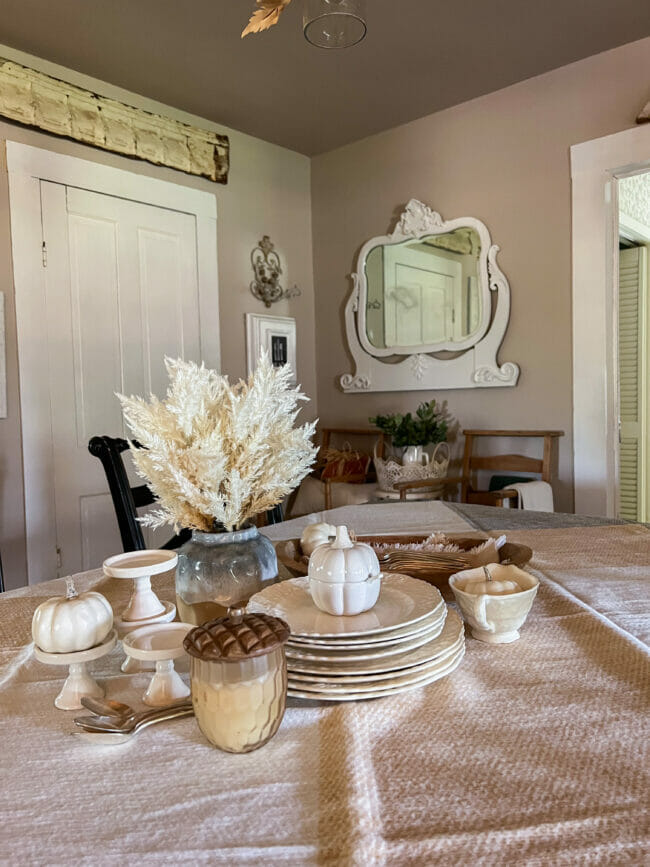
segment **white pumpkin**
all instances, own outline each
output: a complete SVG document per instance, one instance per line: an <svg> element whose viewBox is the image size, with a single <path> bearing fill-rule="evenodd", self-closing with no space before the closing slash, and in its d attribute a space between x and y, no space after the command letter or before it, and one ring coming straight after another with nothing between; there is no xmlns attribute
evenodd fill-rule
<svg viewBox="0 0 650 867"><path fill-rule="evenodd" d="M318 546L326 543L337 534L335 526L325 523L315 523L307 526L303 531L300 542L303 554L309 557Z"/></svg>
<svg viewBox="0 0 650 867"><path fill-rule="evenodd" d="M338 526L336 530L336 539L331 543L321 545L315 549L310 558L308 571L310 591L314 602L318 608L333 615L355 615L372 608L379 597L381 581L379 562L373 549L367 544L358 542L352 543L346 526Z"/></svg>
<svg viewBox="0 0 650 867"><path fill-rule="evenodd" d="M336 530L336 539L329 544L319 546L312 554L309 561L308 574L310 578L330 583L360 582L376 576L380 573L380 565L374 550L367 544L359 542L352 542L346 526L338 526Z"/></svg>
<svg viewBox="0 0 650 867"><path fill-rule="evenodd" d="M473 581L468 581L462 589L467 593L479 595L485 594L492 595L499 595L517 593L523 589L515 582L510 580L497 581L493 580L475 580Z"/></svg>
<svg viewBox="0 0 650 867"><path fill-rule="evenodd" d="M67 578L67 593L65 597L53 597L40 604L34 612L32 623L32 635L35 643L41 650L51 653L67 653L85 650L100 644L109 634L113 625L113 611L107 599L99 593L92 591L78 594L71 578Z"/></svg>

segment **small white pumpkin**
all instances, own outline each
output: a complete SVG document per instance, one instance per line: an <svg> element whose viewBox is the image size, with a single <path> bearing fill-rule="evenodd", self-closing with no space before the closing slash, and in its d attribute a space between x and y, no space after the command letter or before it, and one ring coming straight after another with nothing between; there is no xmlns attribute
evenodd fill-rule
<svg viewBox="0 0 650 867"><path fill-rule="evenodd" d="M380 573L380 565L377 557L370 545L364 543L351 541L347 527L339 525L336 529L336 539L328 545L321 545L311 554L308 570L309 578L330 583L360 582L376 576Z"/></svg>
<svg viewBox="0 0 650 867"><path fill-rule="evenodd" d="M325 523L315 523L307 526L303 531L300 542L303 554L309 557L318 546L326 543L336 536L336 530L335 526Z"/></svg>
<svg viewBox="0 0 650 867"><path fill-rule="evenodd" d="M510 580L497 581L493 580L475 580L473 581L468 581L462 589L467 593L479 595L485 594L492 595L500 595L516 593L523 589L515 582Z"/></svg>
<svg viewBox="0 0 650 867"><path fill-rule="evenodd" d="M32 623L32 634L35 644L42 650L49 653L67 653L86 650L100 644L109 634L113 625L113 612L110 604L104 596L97 592L91 591L78 594L71 578L66 578L67 592L65 597L53 597L40 604L34 612Z"/></svg>
<svg viewBox="0 0 650 867"><path fill-rule="evenodd" d="M346 526L338 526L336 530L336 539L329 544L324 544L315 549L310 558L308 571L310 591L314 602L318 608L333 615L355 615L373 608L379 596L381 582L380 567L375 551L367 544L358 542L352 543Z"/></svg>

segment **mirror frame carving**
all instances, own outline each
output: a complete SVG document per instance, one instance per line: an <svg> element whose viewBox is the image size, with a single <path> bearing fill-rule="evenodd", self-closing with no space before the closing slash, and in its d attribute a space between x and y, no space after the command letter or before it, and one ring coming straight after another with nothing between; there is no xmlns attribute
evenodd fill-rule
<svg viewBox="0 0 650 867"><path fill-rule="evenodd" d="M340 377L340 385L344 392L395 391L512 386L516 385L520 370L514 362L497 363L497 353L508 326L510 307L510 291L508 281L496 262L499 246L492 243L487 226L476 218L462 218L446 221L428 206L415 199L410 199L392 234L373 238L364 244L358 256L356 273L351 274L353 287L345 306L345 322L348 346L354 360L355 370ZM478 278L482 309L480 326L467 340L453 344L436 344L434 349L424 346L411 354L406 347L376 348L369 343L366 333L366 303L368 287L365 270L366 258L374 246L399 244L408 240L421 240L427 236L444 234L460 227L469 227L476 230L481 240L481 251L478 263ZM440 358L427 353L451 350L462 353L452 358ZM401 360L392 363L382 362L381 357L398 355Z"/></svg>

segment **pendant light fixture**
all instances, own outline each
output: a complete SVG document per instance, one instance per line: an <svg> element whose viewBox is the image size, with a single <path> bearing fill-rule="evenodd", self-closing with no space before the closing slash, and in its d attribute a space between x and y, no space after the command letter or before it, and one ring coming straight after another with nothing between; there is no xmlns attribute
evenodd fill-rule
<svg viewBox="0 0 650 867"><path fill-rule="evenodd" d="M367 30L365 15L365 0L304 0L303 23L303 30L305 37L310 44L327 49L349 47L359 43L365 37ZM242 38L250 34L268 30L276 24L285 8L290 4L292 0L256 0L256 6L247 25L242 32Z"/></svg>
<svg viewBox="0 0 650 867"><path fill-rule="evenodd" d="M365 37L367 30L365 15L365 0L305 0L303 18L303 29L305 37L311 44L321 48L329 49L346 48L357 44Z"/></svg>

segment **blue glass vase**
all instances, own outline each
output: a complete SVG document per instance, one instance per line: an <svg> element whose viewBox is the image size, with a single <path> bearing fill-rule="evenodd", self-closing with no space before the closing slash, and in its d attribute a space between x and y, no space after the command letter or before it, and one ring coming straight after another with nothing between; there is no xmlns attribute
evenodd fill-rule
<svg viewBox="0 0 650 867"><path fill-rule="evenodd" d="M278 580L278 566L274 546L268 538L261 534L256 526L249 525L235 531L209 532L193 531L191 539L178 549L178 561L176 573L176 600L179 618L184 622L199 625L215 618L225 616L230 608L245 606L252 595Z"/></svg>

